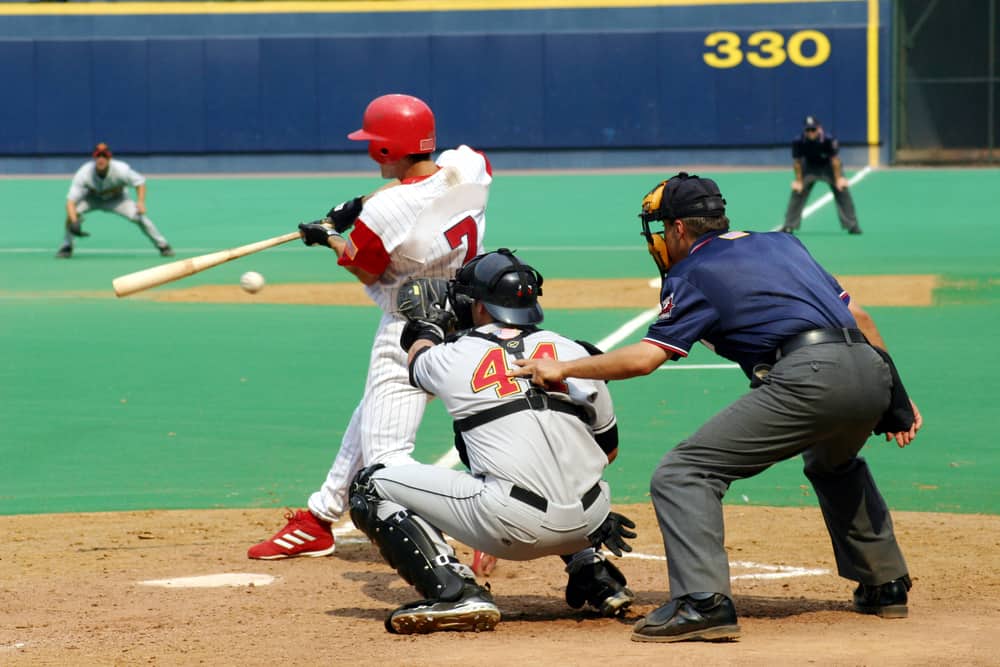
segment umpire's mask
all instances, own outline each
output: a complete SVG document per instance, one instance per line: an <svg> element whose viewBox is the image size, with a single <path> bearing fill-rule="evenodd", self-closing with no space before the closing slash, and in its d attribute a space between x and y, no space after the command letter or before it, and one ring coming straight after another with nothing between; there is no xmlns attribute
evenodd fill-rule
<svg viewBox="0 0 1000 667"><path fill-rule="evenodd" d="M690 217L720 217L724 215L726 203L715 181L681 172L671 178L661 182L645 195L639 216L642 223L642 234L646 241L648 250L661 273L665 274L670 267L670 260L664 234L665 226L675 220ZM658 230L652 228L650 223L660 223Z"/></svg>

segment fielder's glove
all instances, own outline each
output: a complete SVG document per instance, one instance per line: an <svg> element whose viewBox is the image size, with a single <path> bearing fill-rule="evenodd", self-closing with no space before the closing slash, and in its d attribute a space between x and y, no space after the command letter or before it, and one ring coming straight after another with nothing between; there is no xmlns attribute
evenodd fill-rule
<svg viewBox="0 0 1000 667"><path fill-rule="evenodd" d="M333 228L321 221L315 221L308 223L300 223L298 226L304 244L308 246L319 245L329 247L328 240L330 236L340 236Z"/></svg>
<svg viewBox="0 0 1000 667"><path fill-rule="evenodd" d="M342 233L352 227L360 214L363 207L363 197L360 196L355 198L341 203L330 209L326 216L337 232Z"/></svg>
<svg viewBox="0 0 1000 667"><path fill-rule="evenodd" d="M79 217L76 222L70 223L69 228L70 233L75 236L80 237L88 237L90 234L82 229L82 224L83 220Z"/></svg>
<svg viewBox="0 0 1000 667"><path fill-rule="evenodd" d="M632 552L632 547L624 540L635 538L637 534L631 530L636 526L634 522L625 516L611 511L604 521L588 538L595 549L600 549L602 544L618 557L622 556L622 552Z"/></svg>
<svg viewBox="0 0 1000 667"><path fill-rule="evenodd" d="M397 296L397 306L399 313L407 319L400 341L402 348L407 351L418 339L424 339L436 344L441 343L446 335L454 330L457 320L453 312L449 311L447 302L448 280L433 278L416 278L408 281L402 285Z"/></svg>

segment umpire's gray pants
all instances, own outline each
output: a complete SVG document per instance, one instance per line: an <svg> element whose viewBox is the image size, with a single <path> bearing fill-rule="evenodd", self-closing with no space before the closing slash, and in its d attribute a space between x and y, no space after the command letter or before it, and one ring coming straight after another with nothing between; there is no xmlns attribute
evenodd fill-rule
<svg viewBox="0 0 1000 667"><path fill-rule="evenodd" d="M889 513L863 459L856 456L889 403L891 382L889 368L869 345L832 343L803 347L777 362L764 384L732 403L663 458L652 478L651 494L664 542L668 565L671 599L694 592L718 592L731 597L728 556L724 547L723 497L732 481L754 476L775 463L802 453L806 474L813 485L830 535L840 576L867 584L881 584L907 573L906 564L896 542ZM781 533L775 530L770 536L777 542Z"/></svg>
<svg viewBox="0 0 1000 667"><path fill-rule="evenodd" d="M838 191L831 166L823 169L815 170L806 169L803 174L803 186L801 192L792 191L786 211L784 227L791 230L796 230L800 227L803 210L813 188L817 181L823 181L829 185L834 198L840 223L845 230L855 229L859 226L853 200L848 187Z"/></svg>

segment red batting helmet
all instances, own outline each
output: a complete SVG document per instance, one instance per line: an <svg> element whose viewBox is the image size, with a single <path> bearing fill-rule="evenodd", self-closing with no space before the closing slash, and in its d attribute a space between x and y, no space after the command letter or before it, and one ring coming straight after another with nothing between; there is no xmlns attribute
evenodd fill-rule
<svg viewBox="0 0 1000 667"><path fill-rule="evenodd" d="M434 152L435 146L435 123L433 113L426 103L416 97L402 94L387 94L374 99L365 110L362 129L349 133L348 138L352 140L365 140L369 142L368 151L373 160L381 164L395 162L411 154L421 154Z"/></svg>

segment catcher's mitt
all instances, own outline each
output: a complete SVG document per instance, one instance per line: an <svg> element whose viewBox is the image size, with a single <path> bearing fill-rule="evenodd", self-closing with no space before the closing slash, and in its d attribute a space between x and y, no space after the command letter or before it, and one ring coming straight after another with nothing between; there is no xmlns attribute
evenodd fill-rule
<svg viewBox="0 0 1000 667"><path fill-rule="evenodd" d="M454 330L456 323L456 316L448 308L448 281L437 278L416 278L408 281L402 285L397 296L397 311L408 320L401 337L401 345L405 351L417 340L422 338L439 344L447 334Z"/></svg>

